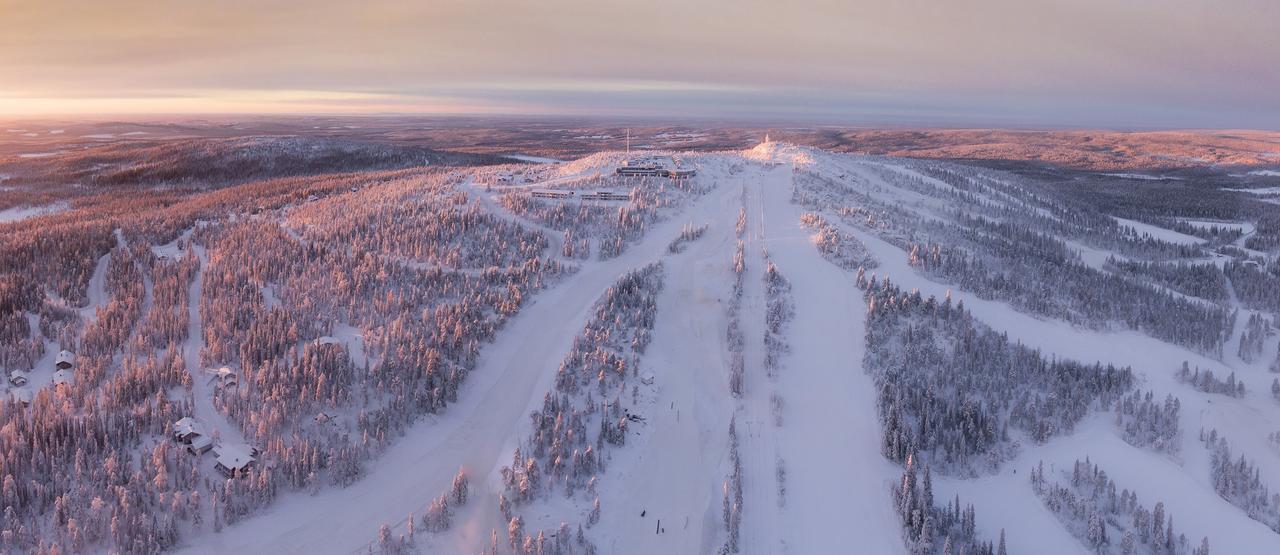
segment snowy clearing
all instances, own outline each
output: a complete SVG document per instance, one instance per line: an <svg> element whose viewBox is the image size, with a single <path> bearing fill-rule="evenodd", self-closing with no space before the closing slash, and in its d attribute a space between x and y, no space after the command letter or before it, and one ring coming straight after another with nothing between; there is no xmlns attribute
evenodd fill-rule
<svg viewBox="0 0 1280 555"><path fill-rule="evenodd" d="M516 160L538 164L550 164L561 163L565 161L559 159L535 156L519 154L504 154L503 157Z"/></svg>
<svg viewBox="0 0 1280 555"><path fill-rule="evenodd" d="M53 214L64 211L70 208L69 204L65 202L56 202L47 205L32 207L18 207L0 210L0 223L7 223L16 222L35 217Z"/></svg>
<svg viewBox="0 0 1280 555"><path fill-rule="evenodd" d="M1160 240L1176 244L1182 244L1189 245L1201 243L1203 240L1197 237L1181 233L1142 222L1117 217L1113 217L1121 226L1131 228L1140 236L1147 235Z"/></svg>

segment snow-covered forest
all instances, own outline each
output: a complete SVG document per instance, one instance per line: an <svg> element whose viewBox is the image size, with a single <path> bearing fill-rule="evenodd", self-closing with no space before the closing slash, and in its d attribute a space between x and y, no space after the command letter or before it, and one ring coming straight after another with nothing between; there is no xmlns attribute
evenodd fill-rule
<svg viewBox="0 0 1280 555"><path fill-rule="evenodd" d="M19 179L13 202L64 203L0 223L0 479L0 552L18 552L755 553L931 553L1274 553L1280 547L1280 412L1280 219L1268 198L1237 190L1265 178L1216 175L1195 199L1183 184L1107 187L1104 175L968 163L841 154L771 141L748 150L707 153L649 152L696 175L620 176L627 153L605 152L572 161L525 162L347 141L262 140L158 147L151 162L96 169L82 161L51 163L47 171L80 176L92 187L36 190L37 177Z"/></svg>

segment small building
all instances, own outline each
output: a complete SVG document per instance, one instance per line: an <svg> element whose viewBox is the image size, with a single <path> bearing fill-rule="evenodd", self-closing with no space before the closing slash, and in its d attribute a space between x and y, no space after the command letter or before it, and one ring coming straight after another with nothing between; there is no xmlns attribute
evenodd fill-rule
<svg viewBox="0 0 1280 555"><path fill-rule="evenodd" d="M56 386L71 385L74 381L74 374L72 370L68 369L59 369L54 372L52 376L52 384Z"/></svg>
<svg viewBox="0 0 1280 555"><path fill-rule="evenodd" d="M187 446L187 450L194 455L200 455L212 449L213 445L213 440L209 437L205 435L195 435Z"/></svg>
<svg viewBox="0 0 1280 555"><path fill-rule="evenodd" d="M242 475L250 469L256 462L255 457L257 450L247 445L240 444L238 445L220 445L215 448L216 459L215 468L225 476L229 478Z"/></svg>
<svg viewBox="0 0 1280 555"><path fill-rule="evenodd" d="M203 427L192 417L183 417L174 424L173 429L173 436L175 441L190 444L196 436L205 436Z"/></svg>
<svg viewBox="0 0 1280 555"><path fill-rule="evenodd" d="M665 177L673 179L687 179L696 175L696 169L683 166L681 160L673 156L659 155L647 155L626 159L614 171L617 175L625 177L630 176L646 176Z"/></svg>
<svg viewBox="0 0 1280 555"><path fill-rule="evenodd" d="M678 167L668 170L667 177L674 179L685 179L693 177L696 175L696 169L692 168L686 168Z"/></svg>
<svg viewBox="0 0 1280 555"><path fill-rule="evenodd" d="M566 199L571 198L575 195L575 191L555 190L535 190L530 194L536 198L561 199Z"/></svg>
<svg viewBox="0 0 1280 555"><path fill-rule="evenodd" d="M616 168L616 174L622 176L663 176L667 170L654 164L647 163L629 164L625 164Z"/></svg>
<svg viewBox="0 0 1280 555"><path fill-rule="evenodd" d="M9 381L13 386L20 387L25 386L28 382L28 376L26 371L14 369L10 372L8 377Z"/></svg>
<svg viewBox="0 0 1280 555"><path fill-rule="evenodd" d="M62 350L57 355L55 359L55 366L59 369L70 369L74 367L75 363L75 355L71 352L67 350Z"/></svg>
<svg viewBox="0 0 1280 555"><path fill-rule="evenodd" d="M596 191L581 195L582 200L602 200L625 201L631 200L630 194L607 191Z"/></svg>
<svg viewBox="0 0 1280 555"><path fill-rule="evenodd" d="M337 338L330 336L323 336L316 339L311 342L312 348L318 352L326 352L331 351L342 352L346 350L347 344L343 341Z"/></svg>
<svg viewBox="0 0 1280 555"><path fill-rule="evenodd" d="M318 338L313 341L313 345L318 347L325 346L343 346L342 341L334 337L325 335Z"/></svg>
<svg viewBox="0 0 1280 555"><path fill-rule="evenodd" d="M30 405L33 399L33 393L30 389L24 388L15 388L10 390L11 396L14 401L25 406Z"/></svg>
<svg viewBox="0 0 1280 555"><path fill-rule="evenodd" d="M220 385L224 387L236 386L238 383L238 374L228 367L221 367L214 372L214 376Z"/></svg>

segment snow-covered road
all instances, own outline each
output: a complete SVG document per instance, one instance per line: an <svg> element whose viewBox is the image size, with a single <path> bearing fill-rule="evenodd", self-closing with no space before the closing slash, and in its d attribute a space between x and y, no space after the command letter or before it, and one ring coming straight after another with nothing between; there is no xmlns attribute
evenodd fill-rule
<svg viewBox="0 0 1280 555"><path fill-rule="evenodd" d="M192 381L192 392L194 399L193 417L204 425L212 434L216 432L218 444L239 445L246 443L239 428L228 420L223 412L215 406L213 398L214 392L213 375L206 371L201 359L201 352L206 344L203 329L203 322L200 310L205 271L208 266L208 255L202 246L191 245L191 249L198 256L200 263L188 291L188 334L182 348L182 356Z"/></svg>

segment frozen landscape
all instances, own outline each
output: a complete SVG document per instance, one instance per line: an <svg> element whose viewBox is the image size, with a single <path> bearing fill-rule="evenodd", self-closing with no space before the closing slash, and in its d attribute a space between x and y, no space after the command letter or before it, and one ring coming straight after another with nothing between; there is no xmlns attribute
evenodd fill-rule
<svg viewBox="0 0 1280 555"><path fill-rule="evenodd" d="M122 181L120 167L91 169L74 158L52 158L53 168L86 167L74 187L57 186L27 158L11 155L0 234L0 356L7 392L0 409L4 552L365 553L1206 553L1280 553L1280 213L1263 197L1278 185L1265 170L1223 170L1206 179L1149 179L1076 169L1053 177L1035 167L841 153L768 139L745 149L478 158L323 140L239 140L232 155L308 165L338 152L356 164L348 171L295 176L251 158L244 173L173 182L217 162L217 147L202 147L197 158L170 147L171 161Z"/></svg>
<svg viewBox="0 0 1280 555"><path fill-rule="evenodd" d="M883 0L756 2L209 1L0 1L0 555L298 554L303 555L1280 555L1280 70L1280 0L894 2Z"/></svg>

